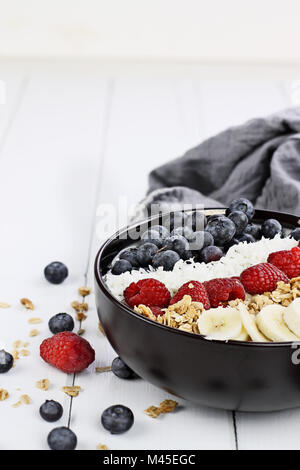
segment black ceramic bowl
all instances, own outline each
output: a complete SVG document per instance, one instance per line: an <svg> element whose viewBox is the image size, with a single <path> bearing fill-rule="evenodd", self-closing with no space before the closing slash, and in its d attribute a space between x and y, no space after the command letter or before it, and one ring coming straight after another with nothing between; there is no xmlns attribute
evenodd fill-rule
<svg viewBox="0 0 300 470"><path fill-rule="evenodd" d="M119 356L142 378L175 395L199 404L223 409L245 411L265 411L280 410L300 406L300 364L300 345L297 353L297 345L290 343L263 343L230 341L226 342L207 340L200 335L192 334L159 324L139 315L113 297L105 285L103 278L112 260L120 250L133 243L127 238L121 236L136 230L135 226L126 229L111 237L98 252L95 263L95 282L96 303L100 321L111 344ZM257 210L255 214L255 221L260 222L269 218L274 218L280 221L285 228L296 228L300 223L298 217L286 214ZM149 221L140 224L141 233L147 229Z"/></svg>

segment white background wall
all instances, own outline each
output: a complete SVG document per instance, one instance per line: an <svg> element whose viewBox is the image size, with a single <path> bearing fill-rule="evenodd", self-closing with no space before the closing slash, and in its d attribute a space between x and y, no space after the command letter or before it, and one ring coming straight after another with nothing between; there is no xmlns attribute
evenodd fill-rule
<svg viewBox="0 0 300 470"><path fill-rule="evenodd" d="M188 60L251 62L296 63L300 62L300 0L124 0L0 0L0 56L17 57L28 56L37 57L64 56L81 57Z"/></svg>

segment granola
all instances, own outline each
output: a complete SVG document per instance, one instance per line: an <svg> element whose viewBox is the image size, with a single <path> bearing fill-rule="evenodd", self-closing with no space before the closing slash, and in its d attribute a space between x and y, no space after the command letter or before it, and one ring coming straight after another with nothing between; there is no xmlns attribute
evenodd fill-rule
<svg viewBox="0 0 300 470"><path fill-rule="evenodd" d="M178 402L175 401L170 399L165 399L158 407L154 406L151 406L146 409L145 412L147 415L153 418L156 418L161 414L172 412L177 406Z"/></svg>
<svg viewBox="0 0 300 470"><path fill-rule="evenodd" d="M32 301L30 299L26 298L22 298L21 297L20 302L25 308L30 310L34 310L34 306Z"/></svg>
<svg viewBox="0 0 300 470"><path fill-rule="evenodd" d="M8 397L9 399L9 394L7 390L2 388L0 388L0 401L3 401L7 399Z"/></svg>
<svg viewBox="0 0 300 470"><path fill-rule="evenodd" d="M73 309L78 312L83 311L88 311L88 304L85 302L81 302L81 303L77 301L73 301L72 303L71 301L71 305Z"/></svg>
<svg viewBox="0 0 300 470"><path fill-rule="evenodd" d="M68 395L72 397L74 397L78 396L79 392L80 392L81 388L80 386L64 386L63 388L62 386L62 391L66 393Z"/></svg>
<svg viewBox="0 0 300 470"><path fill-rule="evenodd" d="M83 296L84 297L90 294L91 292L91 288L86 286L85 286L78 288L79 295Z"/></svg>
<svg viewBox="0 0 300 470"><path fill-rule="evenodd" d="M38 330L36 329L32 329L31 331L30 329L29 336L32 337L37 336L38 334Z"/></svg>
<svg viewBox="0 0 300 470"><path fill-rule="evenodd" d="M40 389L41 390L45 391L49 389L50 383L51 382L47 379L42 379L36 382L36 387Z"/></svg>

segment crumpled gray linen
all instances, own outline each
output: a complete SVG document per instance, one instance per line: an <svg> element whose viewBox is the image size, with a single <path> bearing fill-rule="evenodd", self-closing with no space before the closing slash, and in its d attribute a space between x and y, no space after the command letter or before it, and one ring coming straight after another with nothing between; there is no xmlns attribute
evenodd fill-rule
<svg viewBox="0 0 300 470"><path fill-rule="evenodd" d="M253 119L242 125L231 127L215 136L206 140L199 145L187 151L184 155L169 162L151 171L149 178L149 187L148 194L140 204L148 209L151 204L155 204L158 210L163 212L167 209L175 210L181 208L183 204L203 204L205 208L227 206L234 198L245 197L252 201L256 208L266 209L292 213L300 216L300 107L294 107L263 118Z"/></svg>

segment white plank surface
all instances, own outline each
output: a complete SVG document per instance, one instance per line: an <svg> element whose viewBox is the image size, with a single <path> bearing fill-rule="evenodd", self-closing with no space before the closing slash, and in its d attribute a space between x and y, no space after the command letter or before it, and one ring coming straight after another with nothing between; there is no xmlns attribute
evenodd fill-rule
<svg viewBox="0 0 300 470"><path fill-rule="evenodd" d="M93 260L100 243L96 230L97 223L96 210L100 203L117 204L120 196L125 196L134 204L144 195L147 185L147 174L154 167L180 154L206 137L231 125L238 124L249 118L275 111L287 105L285 85L270 79L255 80L231 78L221 79L220 70L205 68L194 67L149 68L142 72L135 66L105 66L94 64L60 64L44 63L14 67L0 62L0 78L6 77L9 93L8 105L0 108L0 213L2 217L0 256L1 301L11 302L12 308L0 311L2 323L0 340L10 351L14 340L29 341L30 356L21 358L14 369L0 378L0 387L6 388L11 394L9 399L0 403L1 417L5 421L7 432L0 437L0 449L47 449L46 437L52 426L41 420L38 414L39 405L47 398L57 399L64 405L64 414L58 425L67 425L71 400L61 392L61 387L74 379L42 363L38 353L40 341L49 335L47 322L51 315L63 310L71 313L70 302L78 297L77 288L84 283L93 284ZM86 371L75 376L75 383L82 387L82 392L72 402L70 426L78 436L78 449L94 449L100 441L115 449L146 448L164 449L170 448L235 449L235 441L232 414L196 406L181 400L178 411L154 421L142 412L146 407L167 398L166 393L141 380L132 382L119 380L111 373L95 374L94 367L100 365L109 365L116 354L97 329L97 319L93 295L88 300L91 307L84 325L85 336L96 349L96 362ZM237 413L238 448L287 448L300 447L295 434L300 418L299 411L258 415ZM118 402L130 406L137 420L131 431L121 436L110 436L100 426L100 415L104 408ZM43 279L42 272L45 265L56 258L63 261L69 266L70 276L62 286L52 286ZM36 310L29 314L19 303L19 298L26 296L36 303ZM32 397L32 405L11 408L23 392ZM43 378L51 379L51 387L47 393L35 388L35 382ZM30 316L42 317L43 323L35 326L27 323ZM40 333L37 337L28 339L30 328L37 328ZM23 433L25 421L31 432Z"/></svg>

